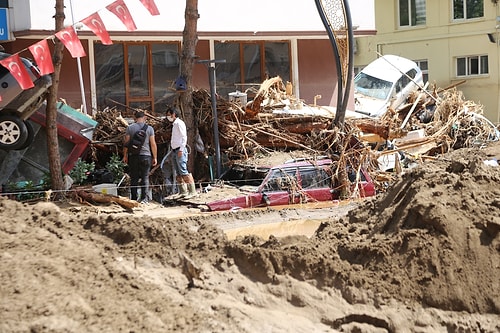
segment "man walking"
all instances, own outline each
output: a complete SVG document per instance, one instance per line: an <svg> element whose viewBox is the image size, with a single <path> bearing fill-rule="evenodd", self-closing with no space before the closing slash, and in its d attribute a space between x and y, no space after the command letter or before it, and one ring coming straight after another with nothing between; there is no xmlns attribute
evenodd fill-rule
<svg viewBox="0 0 500 333"><path fill-rule="evenodd" d="M129 170L131 190L131 200L138 200L137 195L139 184L141 190L139 202L146 204L152 199L149 187L149 173L152 166L156 166L157 162L157 147L155 139L155 135L153 127L145 124L145 115L143 111L136 111L134 115L135 122L129 125L126 131L123 150L124 160L129 166ZM143 129L144 127L146 133L143 144L137 152L132 152L129 146L135 133Z"/></svg>
<svg viewBox="0 0 500 333"><path fill-rule="evenodd" d="M196 188L192 174L187 169L188 156L187 141L187 130L184 121L179 118L179 111L175 108L169 108L166 114L167 118L172 124L171 143L173 163L177 173L176 180L179 185L179 195L175 198L180 199L182 198L187 199L197 196Z"/></svg>

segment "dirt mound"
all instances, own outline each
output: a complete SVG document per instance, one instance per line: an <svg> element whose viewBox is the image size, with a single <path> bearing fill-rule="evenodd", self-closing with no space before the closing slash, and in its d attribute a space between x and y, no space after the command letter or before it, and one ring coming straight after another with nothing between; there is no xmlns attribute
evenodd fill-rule
<svg viewBox="0 0 500 333"><path fill-rule="evenodd" d="M136 215L72 213L51 203L23 204L0 197L0 332L79 332L83 331L212 332L394 332L398 331L417 332L497 332L500 328L500 188L500 167L487 165L484 161L500 157L500 144L493 150L465 150L448 154L441 159L426 163L410 172L381 196L357 205L344 218L324 220L312 238L297 236L263 239L251 235L230 242L221 229L215 226L254 219L276 223L277 215L260 210L168 218L168 208L163 218L153 218L146 214ZM291 216L292 212L282 212L283 218Z"/></svg>
<svg viewBox="0 0 500 333"><path fill-rule="evenodd" d="M466 150L457 154L449 154L445 160L431 163L413 171L392 187L385 197L378 201L373 201L349 214L349 221L367 233L356 241L344 245L349 259L362 258L360 264L380 277L383 282L375 284L375 290L401 298L412 298L428 306L457 311L500 313L500 206L500 167L491 167L484 163L490 158L476 151Z"/></svg>
<svg viewBox="0 0 500 333"><path fill-rule="evenodd" d="M325 221L312 239L271 239L264 241L251 236L229 245L229 253L245 273L262 282L271 283L275 275L289 275L304 281L313 280L321 287L325 286L336 287L345 292L351 286L368 290L387 300L392 298L447 310L500 314L500 191L500 167L491 167L484 163L488 156L472 151L464 152L470 161L451 154L444 159L424 165L408 173L382 197L367 202L348 213L348 217L339 221Z"/></svg>

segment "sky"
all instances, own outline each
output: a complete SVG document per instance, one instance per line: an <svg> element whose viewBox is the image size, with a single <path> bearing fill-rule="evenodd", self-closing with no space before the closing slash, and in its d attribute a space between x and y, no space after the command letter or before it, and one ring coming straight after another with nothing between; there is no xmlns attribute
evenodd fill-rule
<svg viewBox="0 0 500 333"><path fill-rule="evenodd" d="M241 0L198 0L198 9L200 16L198 23L198 31L281 31L318 31L324 28L313 0L254 0L250 2ZM177 0L154 0L160 12L160 16L152 16L138 0L124 0L139 30L149 30L182 31L184 27L184 16L185 2ZM66 25L70 25L84 19L97 11L102 18L107 30L123 30L123 25L118 18L106 9L107 5L115 2L115 0L66 0ZM30 25L29 18L16 21L16 30L33 29L44 29L49 30L54 28L53 16L54 6L47 6L47 1L33 0L28 0L32 9L31 13L37 13L31 17L31 27L20 27L24 25ZM374 29L374 15L373 0L350 0L349 4L353 23L359 30Z"/></svg>

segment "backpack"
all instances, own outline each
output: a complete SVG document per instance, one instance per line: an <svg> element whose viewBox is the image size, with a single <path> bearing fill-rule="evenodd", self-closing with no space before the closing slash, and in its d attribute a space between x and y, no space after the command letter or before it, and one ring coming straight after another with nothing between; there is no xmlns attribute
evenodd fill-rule
<svg viewBox="0 0 500 333"><path fill-rule="evenodd" d="M146 132L149 125L145 124L144 125L140 130L136 131L130 140L129 144L128 145L128 150L130 154L134 155L138 155L145 141L147 134Z"/></svg>

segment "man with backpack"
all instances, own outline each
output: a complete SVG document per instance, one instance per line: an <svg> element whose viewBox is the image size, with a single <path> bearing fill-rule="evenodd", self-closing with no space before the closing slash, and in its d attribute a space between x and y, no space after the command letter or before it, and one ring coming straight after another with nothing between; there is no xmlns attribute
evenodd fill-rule
<svg viewBox="0 0 500 333"><path fill-rule="evenodd" d="M128 126L125 135L123 153L124 157L123 161L128 164L129 168L131 191L131 199L146 204L152 199L149 187L149 174L152 166L156 166L157 162L157 147L155 139L155 135L153 127L145 124L145 115L143 111L136 111L134 114L135 122ZM140 185L140 199L136 196Z"/></svg>

